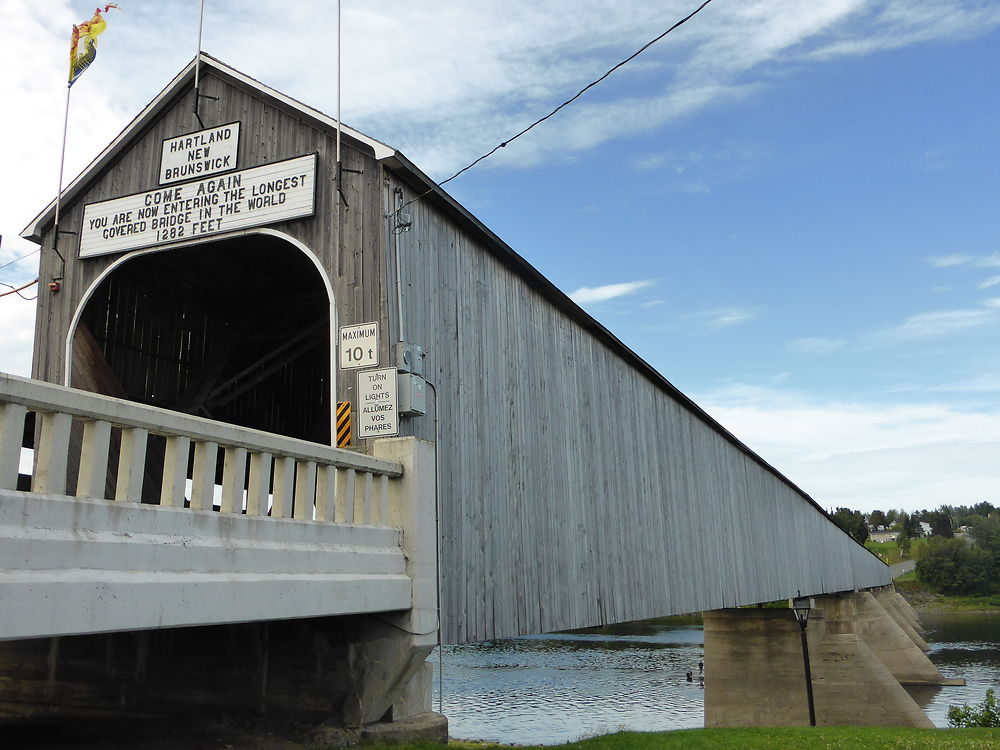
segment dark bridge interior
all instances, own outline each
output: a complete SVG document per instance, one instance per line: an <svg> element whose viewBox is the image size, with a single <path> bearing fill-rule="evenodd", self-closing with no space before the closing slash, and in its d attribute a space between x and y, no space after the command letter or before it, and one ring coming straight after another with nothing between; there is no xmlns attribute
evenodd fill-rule
<svg viewBox="0 0 1000 750"><path fill-rule="evenodd" d="M275 237L254 234L243 238L142 255L123 264L106 278L87 303L74 339L73 386L252 428L330 444L330 301L316 266L296 248Z"/></svg>

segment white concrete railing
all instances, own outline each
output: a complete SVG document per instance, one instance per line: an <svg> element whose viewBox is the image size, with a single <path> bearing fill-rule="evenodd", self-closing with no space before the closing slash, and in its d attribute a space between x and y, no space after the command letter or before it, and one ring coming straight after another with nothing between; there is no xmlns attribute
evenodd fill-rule
<svg viewBox="0 0 1000 750"><path fill-rule="evenodd" d="M345 523L389 525L389 480L402 477L403 465L362 454L204 419L60 386L0 373L0 489L16 489L27 412L36 413L36 437L31 493L65 495L73 485L69 467L78 457L74 496L105 499L109 472L117 472L112 500L140 502L147 470L147 439L152 434L166 438L158 501L161 506L183 506L188 498L191 510L213 510L218 495L220 512ZM83 425L78 455L72 441L74 421ZM217 490L216 478L220 451L223 457L221 491ZM118 464L113 465L111 445L118 442Z"/></svg>

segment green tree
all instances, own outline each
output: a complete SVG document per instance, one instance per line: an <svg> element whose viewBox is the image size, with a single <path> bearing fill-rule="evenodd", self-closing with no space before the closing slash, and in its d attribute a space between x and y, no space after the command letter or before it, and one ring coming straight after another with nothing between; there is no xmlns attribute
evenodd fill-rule
<svg viewBox="0 0 1000 750"><path fill-rule="evenodd" d="M994 561L991 554L977 546L970 545L961 540L933 536L927 540L916 566L916 572L919 579L942 593L950 595L989 594L996 590L996 581Z"/></svg>
<svg viewBox="0 0 1000 750"><path fill-rule="evenodd" d="M953 531L951 518L949 514L942 511L930 513L928 521L931 527L931 535L938 536L949 538L953 538Z"/></svg>
<svg viewBox="0 0 1000 750"><path fill-rule="evenodd" d="M981 727L1000 727L1000 709L993 689L987 689L985 698L982 703L972 707L965 703L961 708L954 706L949 706L948 715L949 725L956 728Z"/></svg>
<svg viewBox="0 0 1000 750"><path fill-rule="evenodd" d="M873 510L868 517L868 522L872 527L882 526L886 526L887 524L886 516L884 512L880 510Z"/></svg>
<svg viewBox="0 0 1000 750"><path fill-rule="evenodd" d="M912 540L904 531L900 531L897 536L896 541L900 553L904 555L909 553L912 545Z"/></svg>
<svg viewBox="0 0 1000 750"><path fill-rule="evenodd" d="M863 514L859 511L846 508L837 508L832 516L834 521L845 531L862 544L868 539L869 535L868 527Z"/></svg>

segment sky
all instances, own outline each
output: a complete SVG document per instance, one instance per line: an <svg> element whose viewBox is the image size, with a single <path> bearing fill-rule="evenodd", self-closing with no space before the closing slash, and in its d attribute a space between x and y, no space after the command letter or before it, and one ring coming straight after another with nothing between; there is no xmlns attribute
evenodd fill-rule
<svg viewBox="0 0 1000 750"><path fill-rule="evenodd" d="M446 190L586 310L716 419L825 507L931 509L943 504L1000 503L1000 4L990 0L714 0L703 11L565 109L446 186ZM595 2L591 0L430 0L419 2L343 0L343 122L397 148L429 175L441 181L546 113L697 7L695 0ZM70 28L93 14L94 0L0 0L8 30L0 54L0 283L16 287L37 277L37 253L19 234L57 192ZM198 0L125 0L108 17L97 60L73 87L64 184L69 183L193 57L197 48ZM202 49L256 79L331 115L337 111L335 4L330 0L263 1L207 0ZM0 371L29 375L34 304L13 294L0 298Z"/></svg>

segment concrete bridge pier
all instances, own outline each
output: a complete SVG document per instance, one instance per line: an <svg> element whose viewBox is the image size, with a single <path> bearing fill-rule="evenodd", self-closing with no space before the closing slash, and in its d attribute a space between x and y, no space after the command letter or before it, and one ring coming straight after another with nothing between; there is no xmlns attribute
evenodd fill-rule
<svg viewBox="0 0 1000 750"><path fill-rule="evenodd" d="M799 627L789 609L728 609L705 613L705 726L800 726L809 724L805 677ZM926 727L934 726L871 647L865 637L878 645L885 658L897 651L913 659L913 651L924 657L914 645L911 652L900 639L900 632L888 623L889 616L875 613L872 598L850 593L817 598L807 631L817 725L895 726ZM901 660L897 671L917 672L916 665ZM882 643L891 634L891 644ZM857 615L860 603L864 615Z"/></svg>

